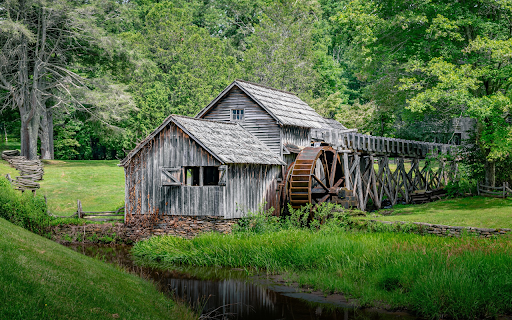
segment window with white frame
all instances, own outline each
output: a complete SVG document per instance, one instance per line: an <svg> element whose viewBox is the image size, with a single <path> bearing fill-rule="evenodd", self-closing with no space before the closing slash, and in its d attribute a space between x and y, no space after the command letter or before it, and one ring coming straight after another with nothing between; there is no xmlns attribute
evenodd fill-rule
<svg viewBox="0 0 512 320"><path fill-rule="evenodd" d="M243 121L244 119L244 109L232 109L231 112L231 120L234 121Z"/></svg>

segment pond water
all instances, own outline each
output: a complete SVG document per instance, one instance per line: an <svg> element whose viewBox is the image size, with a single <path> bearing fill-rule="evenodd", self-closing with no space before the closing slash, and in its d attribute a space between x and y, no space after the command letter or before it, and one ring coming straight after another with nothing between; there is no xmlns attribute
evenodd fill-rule
<svg viewBox="0 0 512 320"><path fill-rule="evenodd" d="M281 284L273 279L269 279L264 276L250 276L243 270L239 270L219 268L182 268L174 270L162 270L138 266L134 264L129 252L132 247L119 245L113 246L84 245L70 247L76 251L81 253L121 267L127 271L154 282L161 291L178 299L185 301L195 308L201 310L204 318L217 319L241 319L254 320L258 319L279 320L291 319L295 320L346 319L370 319L374 320L403 319L417 319L405 313L394 313L377 310L364 310L352 308L338 297L325 297L320 294L302 292L292 287Z"/></svg>

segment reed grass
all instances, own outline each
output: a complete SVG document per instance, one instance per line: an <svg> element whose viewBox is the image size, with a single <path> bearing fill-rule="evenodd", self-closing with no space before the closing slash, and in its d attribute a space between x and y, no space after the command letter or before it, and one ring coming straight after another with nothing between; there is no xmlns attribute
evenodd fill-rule
<svg viewBox="0 0 512 320"><path fill-rule="evenodd" d="M362 306L378 306L384 302L389 308L407 308L423 316L432 318L449 317L466 319L493 316L512 313L512 246L510 238L482 239L472 237L446 238L400 233L369 233L346 231L341 227L331 227L321 230L292 228L259 233L241 232L229 235L210 233L188 240L170 236L156 237L137 243L132 252L142 263L166 267L177 265L214 266L248 268L274 273L286 274L301 285L311 286L329 293L340 292L357 299Z"/></svg>

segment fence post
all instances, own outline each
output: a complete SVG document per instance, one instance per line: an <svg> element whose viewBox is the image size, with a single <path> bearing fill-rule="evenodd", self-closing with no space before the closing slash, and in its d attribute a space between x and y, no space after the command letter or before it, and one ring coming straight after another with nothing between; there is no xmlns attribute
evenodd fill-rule
<svg viewBox="0 0 512 320"><path fill-rule="evenodd" d="M81 201L79 200L77 200L77 215L79 219L83 217L82 214L82 208Z"/></svg>
<svg viewBox="0 0 512 320"><path fill-rule="evenodd" d="M479 181L478 183L477 181L477 195L481 195L480 194Z"/></svg>
<svg viewBox="0 0 512 320"><path fill-rule="evenodd" d="M507 195L506 190L506 182L503 182L503 198L505 199Z"/></svg>

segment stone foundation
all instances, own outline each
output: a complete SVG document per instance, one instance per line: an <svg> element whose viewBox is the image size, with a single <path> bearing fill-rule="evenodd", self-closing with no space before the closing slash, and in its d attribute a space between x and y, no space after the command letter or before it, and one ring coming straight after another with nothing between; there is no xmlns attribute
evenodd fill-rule
<svg viewBox="0 0 512 320"><path fill-rule="evenodd" d="M76 225L62 225L51 227L49 231L53 239L58 242L66 244L73 243L133 243L150 237L156 235L172 235L190 239L204 232L217 232L226 234L231 232L233 225L237 223L238 219L225 219L216 217L200 216L152 216L133 216L129 218L126 224L120 223L90 224L78 226Z"/></svg>
<svg viewBox="0 0 512 320"><path fill-rule="evenodd" d="M411 232L423 234L432 234L443 237L459 237L463 234L467 234L487 238L494 236L504 235L512 231L511 229L501 228L503 229L482 228L468 227L433 224L417 222L390 221L369 220L374 223L379 223L387 225L402 225L411 224L417 227L412 229L411 228Z"/></svg>

